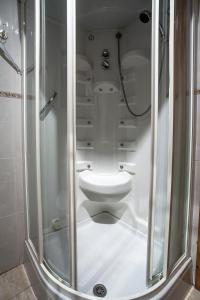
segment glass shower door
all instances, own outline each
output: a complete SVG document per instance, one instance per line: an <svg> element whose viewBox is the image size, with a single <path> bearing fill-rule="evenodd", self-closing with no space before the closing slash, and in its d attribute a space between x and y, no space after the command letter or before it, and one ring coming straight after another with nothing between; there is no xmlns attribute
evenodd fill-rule
<svg viewBox="0 0 200 300"><path fill-rule="evenodd" d="M43 241L44 259L48 267L66 281L70 282L69 273L69 210L67 198L67 164L66 150L67 144L67 105L66 86L67 74L66 51L67 42L66 41L66 0L62 1L52 1L41 1L41 65L40 74L41 78L40 97L40 121L41 173L41 195L43 210Z"/></svg>
<svg viewBox="0 0 200 300"><path fill-rule="evenodd" d="M74 160L73 156L74 150L74 113L75 80L74 76L75 72L75 41L75 30L72 26L75 15L75 4L73 0L32 0L27 0L24 4L22 14L24 18L24 23L23 41L24 45L23 62L25 71L23 75L24 109L24 143L27 217L28 229L27 246L36 256L40 264L45 264L46 267L59 281L76 288L76 229L74 184Z"/></svg>
<svg viewBox="0 0 200 300"><path fill-rule="evenodd" d="M170 226L169 253L169 260L168 262L169 270L172 270L179 260L187 256L188 219L189 209L190 185L191 161L191 149L192 127L192 101L193 97L192 78L193 71L192 50L193 45L192 34L192 1L188 0L175 0L175 23L176 25L174 35L175 43L174 84L175 89L174 110L174 125L173 158L172 181L172 199L171 210L172 212Z"/></svg>
<svg viewBox="0 0 200 300"><path fill-rule="evenodd" d="M171 138L172 130L172 121L171 117L173 112L172 102L173 98L170 92L170 82L171 78L169 78L170 68L170 60L171 58L169 53L170 35L170 18L172 19L171 5L173 1L167 0L169 1L153 1L152 32L153 37L152 52L152 108L153 112L152 133L152 182L149 211L149 225L148 248L147 277L147 284L152 285L164 277L164 266L166 262L166 241L167 231L169 224L169 208L168 204L169 198L168 191L170 187L171 156L172 142Z"/></svg>
<svg viewBox="0 0 200 300"><path fill-rule="evenodd" d="M72 218L73 214L74 198L72 193L71 174L73 165L70 166L69 160L73 160L69 154L73 142L69 138L69 132L73 126L72 121L68 116L73 114L72 109L70 105L69 94L70 87L68 79L68 71L69 52L67 16L67 0L40 1L41 8L40 27L41 36L40 41L40 68L39 72L40 82L40 109L39 113L40 125L40 156L41 190L42 215L43 225L43 256L44 262L48 269L57 277L67 283L74 285L72 276L74 271L73 258L75 254L75 249L73 245L75 238L73 226L74 223ZM74 8L70 6L70 9Z"/></svg>
<svg viewBox="0 0 200 300"><path fill-rule="evenodd" d="M168 1L154 1L154 19L152 29L155 35L152 51L152 55L156 57L152 69L154 77L152 84L152 95L154 114L152 149L153 166L152 167L152 188L150 202L148 249L149 253L147 269L147 282L150 286L162 278L167 276L182 259L187 257L187 241L190 187L191 149L192 125L192 90L191 86L192 66L192 38L191 34L192 18L192 2L188 0L170 0ZM165 35L162 39L162 31Z"/></svg>
<svg viewBox="0 0 200 300"><path fill-rule="evenodd" d="M156 178L155 197L154 231L153 254L153 271L152 275L156 281L157 280L163 277L163 269L166 252L165 251L165 241L167 222L168 196L168 175L170 172L170 158L171 141L170 139L171 135L170 128L171 122L172 108L169 90L170 89L169 82L169 34L170 26L169 22L170 18L170 0L167 1L160 1L159 12L159 45L158 86L158 109L157 132L157 156L156 160L157 168Z"/></svg>

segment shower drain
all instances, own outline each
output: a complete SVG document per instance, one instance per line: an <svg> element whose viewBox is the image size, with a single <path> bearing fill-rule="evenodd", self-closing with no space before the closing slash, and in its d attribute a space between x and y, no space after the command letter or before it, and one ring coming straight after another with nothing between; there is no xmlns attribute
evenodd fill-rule
<svg viewBox="0 0 200 300"><path fill-rule="evenodd" d="M96 284L93 288L93 292L95 296L100 297L105 297L107 293L107 291L106 287L102 284Z"/></svg>

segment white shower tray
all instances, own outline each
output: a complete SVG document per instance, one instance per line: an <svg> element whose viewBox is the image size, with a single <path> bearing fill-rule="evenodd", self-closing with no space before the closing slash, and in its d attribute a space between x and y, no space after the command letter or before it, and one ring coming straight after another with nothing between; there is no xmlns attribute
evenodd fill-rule
<svg viewBox="0 0 200 300"><path fill-rule="evenodd" d="M132 184L132 176L128 172L124 171L116 173L106 174L99 174L88 170L84 170L86 171L81 172L79 176L79 185L82 191L87 197L89 200L96 201L100 201L113 202L118 201L122 199L130 192Z"/></svg>

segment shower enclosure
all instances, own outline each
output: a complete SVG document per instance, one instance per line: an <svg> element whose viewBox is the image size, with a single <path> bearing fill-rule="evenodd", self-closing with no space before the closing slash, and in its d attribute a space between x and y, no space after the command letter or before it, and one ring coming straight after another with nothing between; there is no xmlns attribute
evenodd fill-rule
<svg viewBox="0 0 200 300"><path fill-rule="evenodd" d="M97 297L133 299L166 299L170 289L183 275L192 274L191 231L193 205L191 196L192 170L193 120L195 40L195 8L198 1L182 0L76 0L27 0L22 2L23 53L24 135L24 169L27 217L27 233L26 244L27 268L31 277L30 264L42 283L42 296L38 295L39 299L91 299Z"/></svg>

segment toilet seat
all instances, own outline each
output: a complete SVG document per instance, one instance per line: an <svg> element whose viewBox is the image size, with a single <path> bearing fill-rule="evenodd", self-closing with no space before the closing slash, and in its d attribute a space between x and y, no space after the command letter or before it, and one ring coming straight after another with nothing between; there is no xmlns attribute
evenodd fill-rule
<svg viewBox="0 0 200 300"><path fill-rule="evenodd" d="M97 174L92 171L86 170L81 172L79 176L79 185L81 189L86 195L90 200L97 201L118 201L125 197L129 193L131 189L132 181L132 176L128 173L124 171L122 172L107 174Z"/></svg>

